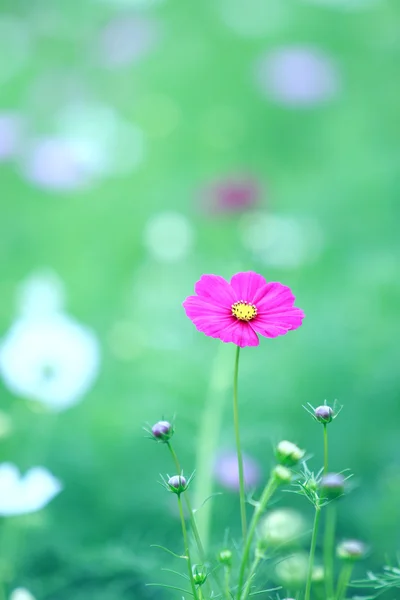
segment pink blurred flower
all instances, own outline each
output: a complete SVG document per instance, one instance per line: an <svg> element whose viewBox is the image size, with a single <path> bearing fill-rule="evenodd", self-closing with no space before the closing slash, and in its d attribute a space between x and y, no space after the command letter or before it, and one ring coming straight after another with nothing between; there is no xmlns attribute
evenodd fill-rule
<svg viewBox="0 0 400 600"><path fill-rule="evenodd" d="M259 62L257 75L260 86L264 92L275 100L283 104L295 106L311 106L331 98L337 92L339 85L338 74L334 64L328 56L318 49L305 46L289 46L287 47L279 48L263 57Z"/></svg>
<svg viewBox="0 0 400 600"><path fill-rule="evenodd" d="M240 212L252 207L258 202L260 195L260 188L256 180L249 177L240 178L238 177L233 177L213 183L209 186L202 195L204 207L207 212L216 213L227 213Z"/></svg>
<svg viewBox="0 0 400 600"><path fill-rule="evenodd" d="M217 457L214 466L214 476L220 485L228 489L236 491L239 490L239 480L237 455L233 452L225 452ZM244 455L243 460L245 486L248 488L255 487L258 483L261 476L261 472L258 464L255 460L248 456Z"/></svg>
<svg viewBox="0 0 400 600"><path fill-rule="evenodd" d="M194 287L197 295L189 296L183 303L187 316L191 319L198 330L211 337L218 338L227 343L231 342L240 347L251 346L256 346L260 343L257 334L270 338L285 334L290 330L294 330L300 326L305 315L299 308L294 307L295 298L289 287L277 282L267 282L264 277L251 271L234 274L229 283L219 275L203 275Z"/></svg>

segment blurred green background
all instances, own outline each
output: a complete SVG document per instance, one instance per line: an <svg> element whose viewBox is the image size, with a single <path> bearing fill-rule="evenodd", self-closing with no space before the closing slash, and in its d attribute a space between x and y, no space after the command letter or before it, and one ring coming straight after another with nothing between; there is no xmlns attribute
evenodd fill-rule
<svg viewBox="0 0 400 600"><path fill-rule="evenodd" d="M171 498L156 481L172 468L166 449L145 439L143 424L176 415L175 447L186 472L195 470L197 447L208 443L219 423L211 418L210 437L202 424L206 402L224 402L217 445L223 450L234 448L230 402L234 348L197 333L180 305L202 273L216 273L228 278L239 270L254 270L290 286L307 317L299 330L242 352L240 380L241 425L244 451L258 462L265 478L272 463L272 444L283 438L294 441L314 455L310 465L317 470L322 462L322 431L300 406L338 400L345 408L331 429L331 469L352 469L357 487L340 505L339 537L359 537L370 546L370 555L358 573L378 566L400 546L399 374L399 188L400 10L397 0L205 0L201 2L128 0L2 0L0 10L0 173L2 214L0 241L2 252L0 331L3 346L14 322L31 302L29 320L47 309L38 285L44 278L62 310L96 336L101 359L89 386L64 410L52 410L31 393L19 393L7 383L7 361L3 359L1 385L1 462L15 464L22 473L39 464L47 468L65 488L42 512L0 518L1 573L7 592L26 586L38 600L152 598L176 597L160 589L143 587L147 581L170 581L160 568L176 563L150 544L163 544L181 553L179 525ZM212 548L218 549L226 529L239 536L238 497L230 491L212 500ZM304 499L283 494L282 503L311 513ZM36 351L20 347L21 364ZM55 290L55 276L66 297Z"/></svg>

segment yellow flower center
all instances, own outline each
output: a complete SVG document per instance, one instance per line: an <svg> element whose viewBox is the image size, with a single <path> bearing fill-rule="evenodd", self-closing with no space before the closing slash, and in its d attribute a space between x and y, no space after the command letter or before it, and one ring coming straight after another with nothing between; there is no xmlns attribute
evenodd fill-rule
<svg viewBox="0 0 400 600"><path fill-rule="evenodd" d="M257 310L256 306L247 302L241 301L233 304L231 308L232 308L232 316L235 316L239 320L245 321L249 321L253 319L257 314Z"/></svg>

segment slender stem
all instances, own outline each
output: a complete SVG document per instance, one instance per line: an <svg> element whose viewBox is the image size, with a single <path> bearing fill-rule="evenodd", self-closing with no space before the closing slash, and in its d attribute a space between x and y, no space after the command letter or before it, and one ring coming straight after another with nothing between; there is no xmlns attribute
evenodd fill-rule
<svg viewBox="0 0 400 600"><path fill-rule="evenodd" d="M230 592L230 575L231 571L230 567L226 566L225 565L224 572L224 590L225 596L227 600L231 600L232 596Z"/></svg>
<svg viewBox="0 0 400 600"><path fill-rule="evenodd" d="M309 555L309 561L308 570L304 600L310 600L311 586L314 561L317 539L318 529L321 511L320 507L316 507L314 521L311 543Z"/></svg>
<svg viewBox="0 0 400 600"><path fill-rule="evenodd" d="M184 495L186 504L189 514L190 522L191 526L198 550L201 562L205 562L205 555L203 546L200 538L190 500L189 495L185 493ZM174 449L173 449L172 445L168 440L167 444L177 469L178 474L182 473L181 472L181 467L177 456Z"/></svg>
<svg viewBox="0 0 400 600"><path fill-rule="evenodd" d="M254 559L251 565L249 573L246 584L245 585L242 596L243 599L247 598L250 592L253 579L256 572L258 566L262 559L262 554L258 552L257 551Z"/></svg>
<svg viewBox="0 0 400 600"><path fill-rule="evenodd" d="M276 489L277 483L273 474L271 476L254 511L252 519L250 523L248 535L245 544L239 572L238 585L237 600L240 600L242 596L242 591L245 573L247 565L252 542L259 520L266 507L269 500L272 496ZM247 597L243 595L243 600Z"/></svg>
<svg viewBox="0 0 400 600"><path fill-rule="evenodd" d="M345 596L348 584L349 584L351 576L353 569L353 562L348 562L343 565L339 578L336 595L336 600L342 600Z"/></svg>
<svg viewBox="0 0 400 600"><path fill-rule="evenodd" d="M199 600L203 600L204 599L203 594L201 588L202 587L198 587L197 589L198 595Z"/></svg>
<svg viewBox="0 0 400 600"><path fill-rule="evenodd" d="M220 343L211 370L209 384L198 430L198 437L196 445L196 477L194 481L194 506L202 506L196 517L199 534L206 552L209 545L211 517L213 502L204 502L204 500L212 496L214 482L210 474L218 445L224 412L229 390L231 385L231 349Z"/></svg>
<svg viewBox="0 0 400 600"><path fill-rule="evenodd" d="M199 600L196 588L193 577L192 564L190 554L188 538L182 503L180 495L177 495L180 516L182 529L183 538L184 538L185 555L187 558L188 570L189 578L191 585L193 595L195 600Z"/></svg>
<svg viewBox="0 0 400 600"><path fill-rule="evenodd" d="M323 426L324 430L324 468L323 473L325 476L328 471L328 438L327 425L325 422Z"/></svg>
<svg viewBox="0 0 400 600"><path fill-rule="evenodd" d="M235 359L233 391L233 411L235 435L237 455L238 465L239 483L240 505L242 532L243 540L246 540L247 534L246 509L245 487L243 461L240 439L239 424L238 397L238 373L239 365L240 347L237 346Z"/></svg>
<svg viewBox="0 0 400 600"><path fill-rule="evenodd" d="M324 546L323 550L324 558L325 576L326 596L327 600L332 600L334 596L334 546L336 522L336 506L334 502L330 502L326 508L326 516L324 538Z"/></svg>

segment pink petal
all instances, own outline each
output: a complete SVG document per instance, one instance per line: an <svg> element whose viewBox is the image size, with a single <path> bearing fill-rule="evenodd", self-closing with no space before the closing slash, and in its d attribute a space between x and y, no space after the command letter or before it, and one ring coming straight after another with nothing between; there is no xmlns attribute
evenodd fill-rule
<svg viewBox="0 0 400 600"><path fill-rule="evenodd" d="M231 287L227 281L220 276L214 275L203 275L195 286L195 291L200 297L209 302L215 303L221 306L230 308L232 304L236 301L235 295Z"/></svg>
<svg viewBox="0 0 400 600"><path fill-rule="evenodd" d="M190 296L182 303L188 317L192 319L201 316L217 316L222 317L231 316L231 306L227 307L222 307L211 300L207 300L202 297L196 296Z"/></svg>
<svg viewBox="0 0 400 600"><path fill-rule="evenodd" d="M253 346L259 346L259 339L255 332L249 324L250 323L239 321L235 319L222 330L218 336L222 341L227 343L231 342L240 347Z"/></svg>
<svg viewBox="0 0 400 600"><path fill-rule="evenodd" d="M266 286L266 281L264 277L252 271L236 273L231 279L230 283L235 293L236 301L242 300L250 303L254 303L260 289Z"/></svg>
<svg viewBox="0 0 400 600"><path fill-rule="evenodd" d="M256 332L266 337L275 337L286 334L287 331L296 329L301 326L304 316L304 312L294 306L292 309L278 313L270 313L258 314L256 318L251 321L251 325Z"/></svg>
<svg viewBox="0 0 400 600"><path fill-rule="evenodd" d="M278 282L271 282L259 289L253 301L257 308L259 314L263 312L268 312L274 309L285 307L292 307L295 300L295 298L290 288Z"/></svg>

